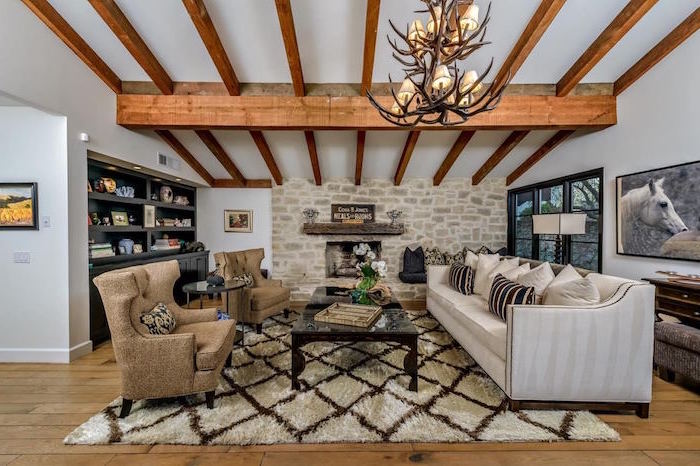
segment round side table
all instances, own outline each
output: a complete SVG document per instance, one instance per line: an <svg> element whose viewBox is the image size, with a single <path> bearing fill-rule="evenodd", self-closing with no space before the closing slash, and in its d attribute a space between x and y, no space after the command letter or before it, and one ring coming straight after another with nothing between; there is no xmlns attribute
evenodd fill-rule
<svg viewBox="0 0 700 466"><path fill-rule="evenodd" d="M241 289L245 287L245 282L238 280L230 280L221 285L214 286L210 285L205 281L201 281L188 283L183 286L182 291L187 295L187 306L189 309L190 301L190 294L198 296L200 305L199 308L203 309L203 297L206 295L220 294L227 293L226 314L230 315L230 292ZM245 325L241 324L241 330L237 330L234 340L234 344L239 344L243 345L245 333Z"/></svg>

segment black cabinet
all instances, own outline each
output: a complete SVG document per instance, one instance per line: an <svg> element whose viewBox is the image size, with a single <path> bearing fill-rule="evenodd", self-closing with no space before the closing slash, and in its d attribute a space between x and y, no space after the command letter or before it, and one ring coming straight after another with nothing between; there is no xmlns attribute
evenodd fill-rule
<svg viewBox="0 0 700 466"><path fill-rule="evenodd" d="M92 268L89 273L90 285L90 337L94 346L109 339L110 335L103 304L99 292L93 282L93 278L105 272L132 266L161 261L177 260L179 264L181 275L176 283L173 291L176 302L181 305L186 302L186 296L182 291L182 286L186 283L196 281L205 280L208 272L209 250L195 253L165 255L160 257L152 257L144 259L97 266Z"/></svg>

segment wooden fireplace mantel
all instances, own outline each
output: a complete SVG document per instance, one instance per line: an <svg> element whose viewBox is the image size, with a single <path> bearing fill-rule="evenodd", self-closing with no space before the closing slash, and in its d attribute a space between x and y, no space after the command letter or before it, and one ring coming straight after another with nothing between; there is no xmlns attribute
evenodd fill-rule
<svg viewBox="0 0 700 466"><path fill-rule="evenodd" d="M307 223L303 225L304 233L312 235L401 235L405 232L404 224L376 223L353 224L343 223L315 223L311 224Z"/></svg>

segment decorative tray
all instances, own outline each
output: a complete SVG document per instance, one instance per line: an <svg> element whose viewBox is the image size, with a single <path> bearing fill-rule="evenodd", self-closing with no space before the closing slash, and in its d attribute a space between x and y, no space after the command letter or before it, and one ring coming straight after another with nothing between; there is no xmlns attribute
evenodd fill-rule
<svg viewBox="0 0 700 466"><path fill-rule="evenodd" d="M337 324L369 328L382 313L382 308L379 306L358 305L345 303L334 303L318 313L314 317L315 321Z"/></svg>

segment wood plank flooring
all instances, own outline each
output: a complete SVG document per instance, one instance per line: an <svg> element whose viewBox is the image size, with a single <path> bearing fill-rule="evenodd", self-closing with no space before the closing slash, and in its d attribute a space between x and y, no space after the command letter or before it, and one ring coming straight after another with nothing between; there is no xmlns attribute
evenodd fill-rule
<svg viewBox="0 0 700 466"><path fill-rule="evenodd" d="M110 344L105 344L92 353L69 365L51 364L0 364L0 465L138 465L142 464L183 465L291 466L393 465L423 464L430 465L555 465L614 464L618 466L676 465L700 466L700 395L696 392L654 377L650 419L640 419L633 415L599 414L601 418L612 425L622 436L622 442L505 443L426 444L420 443L394 444L350 444L241 446L111 445L89 446L66 446L61 442L64 437L119 394L119 375Z"/></svg>

